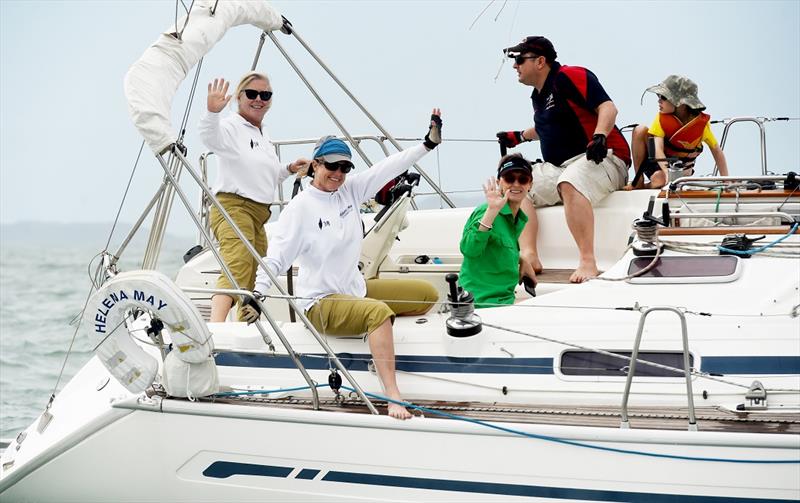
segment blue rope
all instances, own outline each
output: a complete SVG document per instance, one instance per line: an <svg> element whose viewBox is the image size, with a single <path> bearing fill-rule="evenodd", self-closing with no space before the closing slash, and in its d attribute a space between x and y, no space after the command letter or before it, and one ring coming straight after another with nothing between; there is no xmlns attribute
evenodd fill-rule
<svg viewBox="0 0 800 503"><path fill-rule="evenodd" d="M212 396L216 397L237 396L249 395L262 394L268 394L282 392L286 392L304 390L311 388L308 386L299 386L301 387L288 388L284 389L264 390L260 390L237 392L225 392L217 393ZM323 387L327 387L329 384L318 384L314 386L317 388Z"/></svg>
<svg viewBox="0 0 800 503"><path fill-rule="evenodd" d="M800 224L794 223L792 227L788 233L776 240L761 247L745 251L735 250L723 247L724 246L718 246L718 250L737 255L753 255L764 251L774 246L783 241L792 235L797 229Z"/></svg>
<svg viewBox="0 0 800 503"><path fill-rule="evenodd" d="M432 409L407 402L399 401L381 395L365 392L368 397L382 400L403 406L412 409L478 425L524 437L609 452L636 455L659 458L694 461L757 464L800 464L800 459L793 460L732 459L728 458L698 457L663 454L634 450L607 447L550 436L529 433L479 420ZM299 387L271 390L265 390L238 392L223 392L213 395L218 397L273 393L305 390L311 388L307 386L299 386ZM355 393L355 389L345 386L341 388ZM326 384L316 384L316 388L329 386Z"/></svg>
<svg viewBox="0 0 800 503"><path fill-rule="evenodd" d="M697 461L737 463L758 464L800 464L800 459L794 460L757 460L699 457L672 455L606 447L544 435L533 434L493 424L485 421L469 418L427 408L407 402L397 401L387 397L366 392L366 396L383 400L413 409L438 415L461 421L468 422L505 432L531 438L581 447L611 452L660 458ZM350 391L356 390L345 386L341 387Z"/></svg>

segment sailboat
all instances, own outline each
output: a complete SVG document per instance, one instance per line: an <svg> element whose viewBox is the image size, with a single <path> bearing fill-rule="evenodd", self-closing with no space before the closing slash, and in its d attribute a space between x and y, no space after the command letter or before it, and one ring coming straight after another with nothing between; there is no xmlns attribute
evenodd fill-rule
<svg viewBox="0 0 800 503"><path fill-rule="evenodd" d="M576 260L560 206L540 209L540 255L549 268L540 276L535 298L520 288L515 305L471 309L458 287L459 235L471 208L416 209L413 186L399 192L384 212L363 214L366 233L361 263L364 277L427 279L439 290L441 301L425 316L399 317L394 326L398 379L413 418L402 422L382 414L387 402L363 336L327 337L307 322L290 287L295 268L274 279L257 323L208 323L209 297L222 291L211 286L224 267L207 226L210 207L222 208L205 180L204 155L198 168L184 155L182 140L169 121L173 94L190 70L233 25L252 24L296 67L278 39L282 32L307 50L338 85L344 86L287 21L266 1L196 0L191 11L158 39L129 70L125 87L132 119L163 169L165 177L130 235L151 215L153 223L141 270L120 271L116 262L124 248L104 255L96 289L83 311L82 324L96 355L54 396L40 416L5 447L0 458L0 498L4 501L421 501L598 501L765 502L796 501L800 494L800 193L794 173L739 177L675 177L665 189L613 193L595 209L599 279L573 286L563 271ZM170 210L185 206L203 238L175 279L154 271ZM402 145L347 91L381 134L353 135L342 126L342 137L355 148L365 140L400 149ZM177 181L189 176L202 197L199 210ZM414 167L447 206L455 206L421 166ZM249 290L233 289L223 292L254 298Z"/></svg>

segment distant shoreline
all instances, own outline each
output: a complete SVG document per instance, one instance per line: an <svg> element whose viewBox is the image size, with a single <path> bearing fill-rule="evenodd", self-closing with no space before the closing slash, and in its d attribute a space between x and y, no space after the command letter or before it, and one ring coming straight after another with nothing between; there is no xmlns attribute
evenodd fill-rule
<svg viewBox="0 0 800 503"><path fill-rule="evenodd" d="M28 244L35 245L70 245L74 244L100 247L104 247L113 226L112 222L82 223L42 222L38 221L22 221L20 222L0 224L0 246ZM168 231L165 239L167 243L184 244L189 247L196 243L197 239L194 233L176 233ZM112 246L121 243L133 226L129 223L118 223L114 231ZM132 241L130 246L137 246L144 245L149 234L149 228L142 227Z"/></svg>

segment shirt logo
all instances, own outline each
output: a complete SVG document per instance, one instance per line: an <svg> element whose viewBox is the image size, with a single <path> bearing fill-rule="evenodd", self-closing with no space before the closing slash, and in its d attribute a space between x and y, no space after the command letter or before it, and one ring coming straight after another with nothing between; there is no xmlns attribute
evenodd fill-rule
<svg viewBox="0 0 800 503"><path fill-rule="evenodd" d="M259 147L259 142L252 139L250 141L250 145L251 149L253 149Z"/></svg>
<svg viewBox="0 0 800 503"><path fill-rule="evenodd" d="M349 214L353 209L353 207L352 205L348 205L347 208L346 208L340 212L340 217L342 218Z"/></svg>
<svg viewBox="0 0 800 503"><path fill-rule="evenodd" d="M551 94L553 93L549 94L545 101L545 110L549 110L555 106L553 94Z"/></svg>
<svg viewBox="0 0 800 503"><path fill-rule="evenodd" d="M330 227L330 221L325 220L324 222L320 217L318 224L319 229L323 229L323 227Z"/></svg>

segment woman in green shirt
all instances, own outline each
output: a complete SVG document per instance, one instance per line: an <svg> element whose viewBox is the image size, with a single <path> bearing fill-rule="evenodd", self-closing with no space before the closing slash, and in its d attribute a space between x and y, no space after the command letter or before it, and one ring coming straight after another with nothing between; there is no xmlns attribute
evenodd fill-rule
<svg viewBox="0 0 800 503"><path fill-rule="evenodd" d="M527 216L519 208L532 186L532 169L530 163L519 154L509 154L500 159L496 180L490 178L483 187L487 202L479 206L473 211L464 228L460 245L460 250L463 256L460 280L462 287L473 294L476 307L489 307L499 304L513 304L515 299L514 290L520 279L518 238L528 220Z"/></svg>

